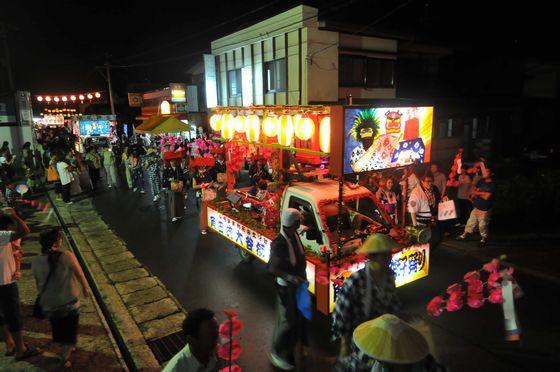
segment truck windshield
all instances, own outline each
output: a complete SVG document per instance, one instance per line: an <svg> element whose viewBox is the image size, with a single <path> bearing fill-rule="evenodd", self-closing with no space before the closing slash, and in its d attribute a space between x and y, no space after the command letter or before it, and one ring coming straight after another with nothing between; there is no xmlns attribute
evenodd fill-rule
<svg viewBox="0 0 560 372"><path fill-rule="evenodd" d="M391 223L384 218L374 201L371 198L366 197L360 198L354 201L349 202L345 202L346 206L354 211L362 214L387 227L391 226Z"/></svg>

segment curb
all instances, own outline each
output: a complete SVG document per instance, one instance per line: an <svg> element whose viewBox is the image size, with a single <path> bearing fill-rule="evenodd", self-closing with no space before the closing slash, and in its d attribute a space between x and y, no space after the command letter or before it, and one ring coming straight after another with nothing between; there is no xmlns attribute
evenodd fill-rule
<svg viewBox="0 0 560 372"><path fill-rule="evenodd" d="M474 251L465 247L462 244L454 242L447 241L440 243L440 249L444 249L448 252L453 253L461 253L481 260L485 262L489 262L496 257L489 256L477 251ZM510 262L506 260L505 263L511 266L515 267L516 270L525 275L534 277L538 279L551 282L556 285L560 286L560 279L556 276L538 271L533 269L523 267L516 264Z"/></svg>
<svg viewBox="0 0 560 372"><path fill-rule="evenodd" d="M73 206L69 208L61 207L60 203L53 202L52 204L62 225L71 239L80 257L80 262L88 273L88 280L98 301L125 360L130 370L158 371L162 368L148 345L148 341L169 335L180 330L182 320L186 313L179 302L151 272L136 259L123 242L104 222L99 214L85 203L78 202L78 214L72 215ZM73 226L64 225L65 220Z"/></svg>

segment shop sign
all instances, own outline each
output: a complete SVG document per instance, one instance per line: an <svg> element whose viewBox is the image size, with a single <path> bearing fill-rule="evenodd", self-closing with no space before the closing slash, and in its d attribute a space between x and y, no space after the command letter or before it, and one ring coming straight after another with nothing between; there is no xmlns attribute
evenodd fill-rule
<svg viewBox="0 0 560 372"><path fill-rule="evenodd" d="M170 84L171 94L171 102L186 102L186 94L185 85L182 83L172 83Z"/></svg>
<svg viewBox="0 0 560 372"><path fill-rule="evenodd" d="M178 113L186 113L188 109L188 105L186 103L184 104L175 104L175 112Z"/></svg>
<svg viewBox="0 0 560 372"><path fill-rule="evenodd" d="M128 99L130 108L131 107L141 107L143 102L143 97L141 93L128 93Z"/></svg>
<svg viewBox="0 0 560 372"><path fill-rule="evenodd" d="M232 219L224 215L209 207L208 208L208 226L212 229L238 246L244 249L257 257L263 261L268 262L270 255L271 240L265 237Z"/></svg>
<svg viewBox="0 0 560 372"><path fill-rule="evenodd" d="M401 286L429 275L429 244L425 244L421 245L412 246L392 255L393 256L390 265L395 274L395 283L397 287Z"/></svg>

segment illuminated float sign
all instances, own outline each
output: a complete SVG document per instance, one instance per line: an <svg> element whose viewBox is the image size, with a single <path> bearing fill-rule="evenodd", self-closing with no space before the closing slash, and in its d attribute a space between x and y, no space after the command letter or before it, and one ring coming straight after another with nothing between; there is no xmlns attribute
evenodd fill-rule
<svg viewBox="0 0 560 372"><path fill-rule="evenodd" d="M428 276L429 272L429 244L425 244L423 245L418 245L403 249L402 251L393 254L390 266L395 275L395 280L396 288L421 278Z"/></svg>
<svg viewBox="0 0 560 372"><path fill-rule="evenodd" d="M208 208L208 226L218 233L263 261L268 262L270 255L271 240L230 218L209 207Z"/></svg>
<svg viewBox="0 0 560 372"><path fill-rule="evenodd" d="M369 107L365 108L345 108L344 113L344 143L343 166L344 174L358 173L404 166L414 163L425 163L430 161L432 131L433 125L433 107Z"/></svg>
<svg viewBox="0 0 560 372"><path fill-rule="evenodd" d="M110 121L106 120L80 120L78 126L79 124L79 132L81 136L109 136L111 133L111 128Z"/></svg>
<svg viewBox="0 0 560 372"><path fill-rule="evenodd" d="M174 103L183 103L187 101L186 96L186 94L185 85L181 83L172 83L170 84L171 96L171 102Z"/></svg>

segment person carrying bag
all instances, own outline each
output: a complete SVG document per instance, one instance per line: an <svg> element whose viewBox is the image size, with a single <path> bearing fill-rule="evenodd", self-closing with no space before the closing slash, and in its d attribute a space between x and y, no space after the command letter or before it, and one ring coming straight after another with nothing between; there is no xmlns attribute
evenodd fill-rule
<svg viewBox="0 0 560 372"><path fill-rule="evenodd" d="M33 311L33 317L37 318L38 319L45 319L47 315L46 314L41 305L41 297L47 286L51 278L54 271L54 269L50 269L42 291L40 291L38 295L34 304Z"/></svg>
<svg viewBox="0 0 560 372"><path fill-rule="evenodd" d="M80 285L83 296L88 298L87 283L84 274L74 255L68 251L59 251L62 244L62 233L57 229L49 229L41 233L40 240L43 254L32 259L32 271L35 278L39 294L34 307L34 317L48 317L52 331L52 341L62 346L62 368L71 368L70 356L76 348L80 309Z"/></svg>

